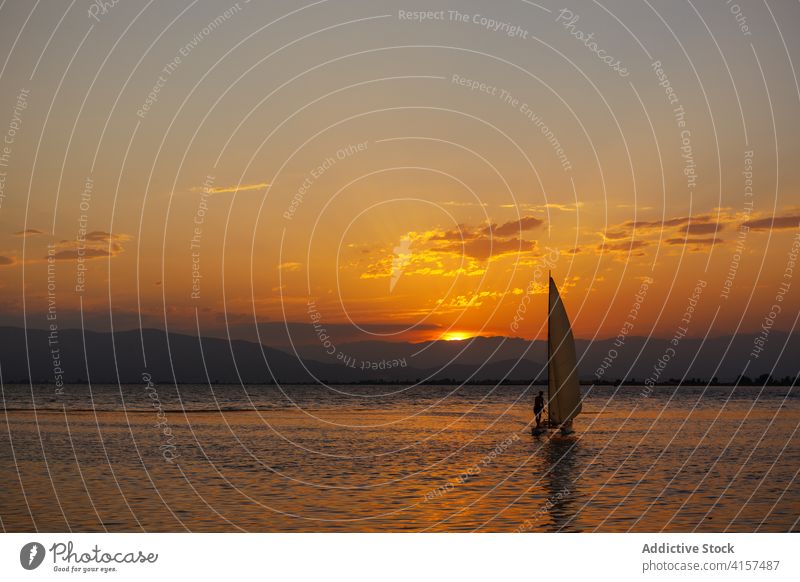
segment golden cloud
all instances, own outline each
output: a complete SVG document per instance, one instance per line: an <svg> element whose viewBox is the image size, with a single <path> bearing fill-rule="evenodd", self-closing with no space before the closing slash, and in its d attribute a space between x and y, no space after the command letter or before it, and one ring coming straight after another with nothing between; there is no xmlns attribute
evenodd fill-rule
<svg viewBox="0 0 800 582"><path fill-rule="evenodd" d="M131 239L130 235L118 233L110 233L102 231L90 231L85 237L86 242L123 242Z"/></svg>
<svg viewBox="0 0 800 582"><path fill-rule="evenodd" d="M440 308L463 309L482 306L486 300L491 300L496 301L501 299L508 294L516 295L520 293L515 293L514 290L508 292L502 291L490 291L481 291L465 295L458 295L447 300L441 299L437 300L437 304Z"/></svg>
<svg viewBox="0 0 800 582"><path fill-rule="evenodd" d="M354 260L350 267L362 268L361 279L373 279L397 276L399 266L403 276L413 275L453 277L459 275L472 276L483 275L486 271L485 263L507 256L529 255L537 249L537 242L520 239L508 234L531 229L543 224L539 218L527 216L521 219L504 223L498 227L494 224L480 227L459 224L455 229L447 230L411 231L403 235L402 240L406 241L399 255L397 246L376 250L377 258L364 269L359 260Z"/></svg>
<svg viewBox="0 0 800 582"><path fill-rule="evenodd" d="M191 188L191 191L196 192L202 192L206 194L218 194L261 190L269 187L270 183L260 182L262 183L242 184L227 186L208 187L204 186Z"/></svg>
<svg viewBox="0 0 800 582"><path fill-rule="evenodd" d="M279 270L292 271L299 271L303 265L298 262L284 262L279 265Z"/></svg>

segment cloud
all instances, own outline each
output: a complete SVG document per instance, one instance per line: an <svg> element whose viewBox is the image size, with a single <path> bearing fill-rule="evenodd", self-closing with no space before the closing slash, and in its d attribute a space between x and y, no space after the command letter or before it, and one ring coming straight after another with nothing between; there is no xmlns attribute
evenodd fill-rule
<svg viewBox="0 0 800 582"><path fill-rule="evenodd" d="M524 294L525 290L518 288L501 291L491 291L487 290L453 296L449 298L441 299L437 300L437 305L440 312L443 310L462 310L467 308L480 307L488 300L497 302L507 296L518 296ZM542 286L545 291L546 293L546 287Z"/></svg>
<svg viewBox="0 0 800 582"><path fill-rule="evenodd" d="M714 210L715 213L704 214L693 216L684 216L650 221L646 220L628 221L621 225L622 228L635 228L641 230L663 230L669 227L684 227L677 229L681 232L688 232L696 234L708 234L723 229L726 223L733 223L738 221L737 216L720 208Z"/></svg>
<svg viewBox="0 0 800 582"><path fill-rule="evenodd" d="M554 203L547 203L542 206L542 208L550 208L560 210L566 212L574 212L583 207L585 203L581 202L566 204Z"/></svg>
<svg viewBox="0 0 800 582"><path fill-rule="evenodd" d="M16 264L16 258L7 256L0 255L0 267L9 266Z"/></svg>
<svg viewBox="0 0 800 582"><path fill-rule="evenodd" d="M695 238L685 237L687 238L674 238L666 239L664 243L671 245L694 245L711 246L725 241L717 237Z"/></svg>
<svg viewBox="0 0 800 582"><path fill-rule="evenodd" d="M632 209L636 209L640 211L646 211L653 210L653 206L645 206L638 204L634 205L634 204L621 203L614 206L617 208Z"/></svg>
<svg viewBox="0 0 800 582"><path fill-rule="evenodd" d="M53 259L57 261L69 261L76 260L81 256L86 260L114 256L108 249L100 248L87 247L81 252L76 248L66 248L56 251L52 256Z"/></svg>
<svg viewBox="0 0 800 582"><path fill-rule="evenodd" d="M482 232L485 233L488 228L487 226L481 231L475 230L468 226L459 223L456 229L447 231L437 231L421 233L413 232L407 233L413 243L415 240L442 241L464 241L473 239L482 236Z"/></svg>
<svg viewBox="0 0 800 582"><path fill-rule="evenodd" d="M13 236L22 237L35 236L43 234L41 230L31 228L13 233Z"/></svg>
<svg viewBox="0 0 800 582"><path fill-rule="evenodd" d="M657 221L649 221L641 220L625 222L622 227L647 230L654 229L663 229L664 227L679 226L687 224L691 222L704 222L710 219L710 216L700 216L696 217L678 217L670 219L666 219Z"/></svg>
<svg viewBox="0 0 800 582"><path fill-rule="evenodd" d="M85 237L86 242L110 242L115 241L122 242L130 240L130 236L125 234L115 233L114 234L102 231L90 231Z"/></svg>
<svg viewBox="0 0 800 582"><path fill-rule="evenodd" d="M261 190L269 187L270 183L260 182L262 183L245 184L241 184L229 186L214 186L210 187L204 186L191 188L191 191L196 192L202 192L206 194L217 194Z"/></svg>
<svg viewBox="0 0 800 582"><path fill-rule="evenodd" d="M507 222L498 227L492 227L491 232L497 236L510 236L525 231L531 230L542 225L544 221L538 218L531 216L525 216L517 220Z"/></svg>
<svg viewBox="0 0 800 582"><path fill-rule="evenodd" d="M526 203L508 203L499 205L500 208L507 209L522 209L539 212L542 212L548 209L554 209L566 212L574 212L583 207L585 203L581 202L567 204L557 203L534 204Z"/></svg>
<svg viewBox="0 0 800 582"><path fill-rule="evenodd" d="M714 209L715 214L706 214L689 217L685 216L656 221L629 221L622 224L618 229L634 228L641 231L645 234L649 231L664 230L669 227L676 227L676 234L685 238L698 235L715 235L729 224L739 224L743 216L726 209ZM740 224L753 230L760 231L775 229L792 229L800 227L800 214L795 213L781 216L771 216L747 220ZM697 238L697 244L716 244L724 241L714 236ZM667 240L667 244L681 244L676 236Z"/></svg>
<svg viewBox="0 0 800 582"><path fill-rule="evenodd" d="M346 267L359 270L361 279L375 279L396 277L400 265L403 277L422 276L453 277L458 276L479 276L486 273L488 262L507 256L519 257L530 256L537 251L537 242L497 233L517 232L521 229L528 230L541 225L542 221L534 217L525 217L519 220L504 223L500 226L472 226L460 224L454 229L448 230L434 229L426 231L410 231L401 236L401 241L408 241L400 246L402 257L398 256L397 245L378 248L366 258L359 252Z"/></svg>
<svg viewBox="0 0 800 582"><path fill-rule="evenodd" d="M403 257L402 273L404 277L413 276L430 276L453 277L458 275L469 276L482 276L486 271L484 263L473 258L463 257L462 250L424 247L419 244L415 246L409 246ZM374 279L389 278L397 274L398 263L395 254L385 254L364 268L360 263L350 265L362 271L360 279Z"/></svg>
<svg viewBox="0 0 800 582"><path fill-rule="evenodd" d="M724 225L716 222L694 222L685 225L685 226L681 231L689 235L715 234L724 228Z"/></svg>
<svg viewBox="0 0 800 582"><path fill-rule="evenodd" d="M444 252L462 253L467 256L479 260L486 260L509 254L533 251L536 246L535 242L521 240L516 238L506 239L502 239L486 237L480 237L468 240L461 243L461 241L456 242L442 248Z"/></svg>
<svg viewBox="0 0 800 582"><path fill-rule="evenodd" d="M777 216L745 221L742 225L754 230L787 229L797 228L800 227L800 215L789 215L785 216Z"/></svg>
<svg viewBox="0 0 800 582"><path fill-rule="evenodd" d="M298 262L284 262L279 265L279 270L292 271L299 271L303 265Z"/></svg>
<svg viewBox="0 0 800 582"><path fill-rule="evenodd" d="M642 248L655 243L664 236L663 243L670 245L691 245L694 250L725 242L715 235L729 224L736 223L742 218L728 210L720 208L711 213L692 216L681 216L656 220L643 220L627 221L611 228L604 233L600 233L604 240L597 248L614 252L626 252L637 249L636 256L643 256ZM627 240L636 232L637 241Z"/></svg>
<svg viewBox="0 0 800 582"><path fill-rule="evenodd" d="M650 244L648 241L640 240L615 243L608 243L604 242L598 245L598 249L613 252L627 252L641 249Z"/></svg>
<svg viewBox="0 0 800 582"><path fill-rule="evenodd" d="M74 240L60 241L55 252L51 255L44 257L44 259L50 259L58 261L89 260L103 258L114 257L125 251L122 243L132 239L129 235L122 233L110 233L103 231L92 231L87 233L82 241Z"/></svg>
<svg viewBox="0 0 800 582"><path fill-rule="evenodd" d="M514 253L525 253L535 250L536 243L509 236L509 234L517 232L521 229L528 230L539 225L543 222L535 217L525 217L519 220L505 223L498 228L494 225L477 228L461 224L455 229L448 231L429 231L424 233L410 232L406 235L411 241L411 247L419 248L422 244L427 251L435 253L455 254L479 261L483 261Z"/></svg>

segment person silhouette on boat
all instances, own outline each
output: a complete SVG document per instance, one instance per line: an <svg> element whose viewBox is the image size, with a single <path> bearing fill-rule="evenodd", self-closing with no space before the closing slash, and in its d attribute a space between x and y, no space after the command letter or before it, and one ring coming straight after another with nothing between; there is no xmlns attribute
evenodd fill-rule
<svg viewBox="0 0 800 582"><path fill-rule="evenodd" d="M544 409L544 404L543 391L539 391L538 395L535 398L533 407L537 430L541 425L541 416Z"/></svg>

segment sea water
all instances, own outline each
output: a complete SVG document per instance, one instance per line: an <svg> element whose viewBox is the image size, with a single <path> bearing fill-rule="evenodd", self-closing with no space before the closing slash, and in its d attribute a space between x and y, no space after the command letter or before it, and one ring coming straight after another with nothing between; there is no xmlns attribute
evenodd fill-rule
<svg viewBox="0 0 800 582"><path fill-rule="evenodd" d="M139 385L105 386L67 385L59 395L52 386L3 385L3 415L0 430L0 517L5 531L518 531L798 531L800 510L800 435L800 398L792 387L634 387L584 387L583 413L575 421L576 434L531 436L532 399L541 386L176 386L149 380Z"/></svg>

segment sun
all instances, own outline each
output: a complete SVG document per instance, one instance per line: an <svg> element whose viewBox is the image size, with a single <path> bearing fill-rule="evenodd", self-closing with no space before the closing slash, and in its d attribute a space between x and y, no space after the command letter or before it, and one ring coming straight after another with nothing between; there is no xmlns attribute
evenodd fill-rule
<svg viewBox="0 0 800 582"><path fill-rule="evenodd" d="M473 336L467 332L449 331L441 335L440 339L447 341L460 341L469 339Z"/></svg>

